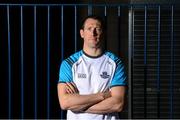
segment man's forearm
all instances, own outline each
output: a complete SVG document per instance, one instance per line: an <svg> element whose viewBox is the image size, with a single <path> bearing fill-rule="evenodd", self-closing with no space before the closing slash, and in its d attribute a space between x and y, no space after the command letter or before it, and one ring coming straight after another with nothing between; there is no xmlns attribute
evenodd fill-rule
<svg viewBox="0 0 180 120"><path fill-rule="evenodd" d="M61 107L64 109L68 109L74 111L82 111L95 104L105 99L102 93L99 93L95 94L86 95L72 94L67 94L61 97L64 97L60 99L62 99L61 102Z"/></svg>
<svg viewBox="0 0 180 120"><path fill-rule="evenodd" d="M109 97L111 98L108 98L94 105L93 105L86 110L85 112L87 113L102 114L116 112L120 112L122 110L123 106L123 101L121 101L118 99L113 97Z"/></svg>

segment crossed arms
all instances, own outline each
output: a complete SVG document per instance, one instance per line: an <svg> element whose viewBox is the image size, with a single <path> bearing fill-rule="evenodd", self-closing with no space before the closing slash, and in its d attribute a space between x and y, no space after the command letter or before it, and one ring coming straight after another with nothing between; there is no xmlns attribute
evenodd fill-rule
<svg viewBox="0 0 180 120"><path fill-rule="evenodd" d="M107 113L118 112L122 111L124 103L125 89L125 87L123 86L116 86L111 88L111 91L100 92L98 93L86 95L80 95L78 90L76 86L73 82L69 83L58 83L58 96L60 105L62 109L66 110L70 110L76 112L82 112L98 114L103 114Z"/></svg>

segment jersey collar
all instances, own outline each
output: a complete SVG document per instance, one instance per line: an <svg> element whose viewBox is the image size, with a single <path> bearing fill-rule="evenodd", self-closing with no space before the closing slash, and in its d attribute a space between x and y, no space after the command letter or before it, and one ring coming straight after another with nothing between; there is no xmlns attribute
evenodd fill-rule
<svg viewBox="0 0 180 120"><path fill-rule="evenodd" d="M96 56L93 56L87 54L87 52L86 54L84 50L82 50L83 54L88 57L91 58L98 58L102 56L105 52L103 49L103 51L100 55Z"/></svg>

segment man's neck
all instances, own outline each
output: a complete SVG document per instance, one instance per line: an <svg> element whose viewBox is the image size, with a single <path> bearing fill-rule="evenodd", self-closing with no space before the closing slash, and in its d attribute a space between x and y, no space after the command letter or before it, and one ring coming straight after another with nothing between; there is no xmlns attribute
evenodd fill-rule
<svg viewBox="0 0 180 120"><path fill-rule="evenodd" d="M102 53L103 52L101 48L92 48L86 49L88 48L83 48L83 51L88 55L94 57L100 56Z"/></svg>

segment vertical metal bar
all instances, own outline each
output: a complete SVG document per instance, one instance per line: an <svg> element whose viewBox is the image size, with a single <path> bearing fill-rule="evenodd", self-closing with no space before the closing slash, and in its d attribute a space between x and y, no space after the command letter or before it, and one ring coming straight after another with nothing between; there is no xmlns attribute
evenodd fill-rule
<svg viewBox="0 0 180 120"><path fill-rule="evenodd" d="M131 82L132 81L131 83L132 89L131 88L132 96L132 100L133 98L133 80L134 76L133 78L134 70L134 51L135 47L134 49L135 44L134 46L135 40L134 35L135 37L134 33L135 27L134 23L136 22L134 22L135 20L134 16L135 18L134 13L134 8L132 5L132 16L133 14L132 21L133 30L132 35L132 63L131 61L132 65L132 68L131 66L132 70L131 69L132 73L131 71L132 75L131 74L132 78ZM130 102L132 102L131 106L132 104L131 108L131 112L132 114L131 115L132 119L134 114L133 113L133 101Z"/></svg>
<svg viewBox="0 0 180 120"><path fill-rule="evenodd" d="M133 58L131 57L133 57L132 55L133 43L132 45L133 41L133 31L134 33L133 28L133 10L132 6L131 6L129 14L129 20L128 18L129 22L129 35L128 50L128 87L129 85L128 90L129 88L128 93L128 119L131 119L132 117L132 83L131 78L132 80L132 72L133 74L132 70L133 61L132 63Z"/></svg>
<svg viewBox="0 0 180 120"><path fill-rule="evenodd" d="M104 15L107 16L107 6L104 6Z"/></svg>
<svg viewBox="0 0 180 120"><path fill-rule="evenodd" d="M133 36L135 36L135 32L133 31L135 31L135 27L134 22L135 24L134 20L135 22L135 14L134 16L135 11L134 8L135 10L134 6L131 7L132 11L132 27L133 25L132 29L133 33L132 31L132 61L133 65L132 63L133 67L131 68L134 68L134 62L133 64L134 60L133 62L134 58L134 52L135 46L134 48L135 44L134 46L135 41L135 37ZM132 77L133 75L134 71L133 73L132 71ZM132 88L132 93L133 93L133 89ZM133 81L132 83L133 86ZM132 79L133 80L133 76ZM132 70L133 72L133 69ZM133 102L133 101L132 100L132 102ZM133 112L133 111L132 110L132 112ZM132 95L133 95L133 94L132 94Z"/></svg>
<svg viewBox="0 0 180 120"><path fill-rule="evenodd" d="M63 32L64 25L63 27L64 21L63 22L64 19L64 13L63 15L64 12L63 11L64 7L63 9L64 6L62 4L61 9L61 62L64 58L64 30Z"/></svg>
<svg viewBox="0 0 180 120"><path fill-rule="evenodd" d="M37 42L36 37L37 39L36 32L37 32L36 29L36 6L34 6L34 118L37 119Z"/></svg>
<svg viewBox="0 0 180 120"><path fill-rule="evenodd" d="M119 38L118 43L118 50L121 51L121 41L120 43L121 39L121 6L116 7L118 8L118 31L119 35L118 33L118 40Z"/></svg>
<svg viewBox="0 0 180 120"><path fill-rule="evenodd" d="M92 15L92 5L89 4L88 7L88 15Z"/></svg>
<svg viewBox="0 0 180 120"><path fill-rule="evenodd" d="M145 6L145 11L144 16L145 14L144 22L145 20L144 25L144 118L146 118L147 111L146 108L147 108L146 105L147 98L146 97L146 90L147 84L146 86L147 76L147 6Z"/></svg>
<svg viewBox="0 0 180 120"><path fill-rule="evenodd" d="M158 49L157 53L158 51L157 55L158 53L157 60L157 105L158 103L157 108L157 118L160 118L160 33L161 29L160 31L161 22L160 19L161 21L161 8L159 4L158 9Z"/></svg>
<svg viewBox="0 0 180 120"><path fill-rule="evenodd" d="M104 6L104 14L105 18L104 23L105 21L104 25L105 23L106 28L108 27L107 22L107 6ZM106 33L105 35L105 39L104 46L106 50L107 48L107 35ZM104 30L106 30L105 32L107 33L107 30L107 29Z"/></svg>
<svg viewBox="0 0 180 120"><path fill-rule="evenodd" d="M21 119L25 118L24 117L24 63L23 54L24 54L23 51L24 53L23 46L23 6L21 6Z"/></svg>
<svg viewBox="0 0 180 120"><path fill-rule="evenodd" d="M63 27L64 29L63 23L64 25L64 7L62 4L61 9L61 61L63 61L64 57L64 30ZM64 112L61 108L61 114L60 119L64 119L65 117Z"/></svg>
<svg viewBox="0 0 180 120"><path fill-rule="evenodd" d="M74 50L76 53L77 49L77 6L75 4L74 9L75 9L74 20L75 18L74 23L75 24L74 31L74 38L75 36L74 46L75 50Z"/></svg>
<svg viewBox="0 0 180 120"><path fill-rule="evenodd" d="M47 23L48 21L47 26L48 24L47 33L48 33L47 36L47 117L49 120L50 116L50 6L48 6L48 14Z"/></svg>
<svg viewBox="0 0 180 120"><path fill-rule="evenodd" d="M11 119L11 45L10 30L10 18L8 17L10 17L9 13L10 15L9 10L9 4L7 7L7 20L8 34L8 98L9 96L8 101L8 118Z"/></svg>
<svg viewBox="0 0 180 120"><path fill-rule="evenodd" d="M120 11L121 13L121 7L120 6L116 7L118 8L118 16L117 14L118 18L118 40L119 38L117 45L118 43L118 50L120 53L121 49L121 19L120 14L121 16ZM121 119L122 117L121 116L121 112L119 116Z"/></svg>
<svg viewBox="0 0 180 120"><path fill-rule="evenodd" d="M118 6L118 17L122 16L121 15L121 8L122 7Z"/></svg>
<svg viewBox="0 0 180 120"><path fill-rule="evenodd" d="M171 9L171 72L170 87L170 118L173 118L173 91L174 77L174 7L172 4Z"/></svg>

